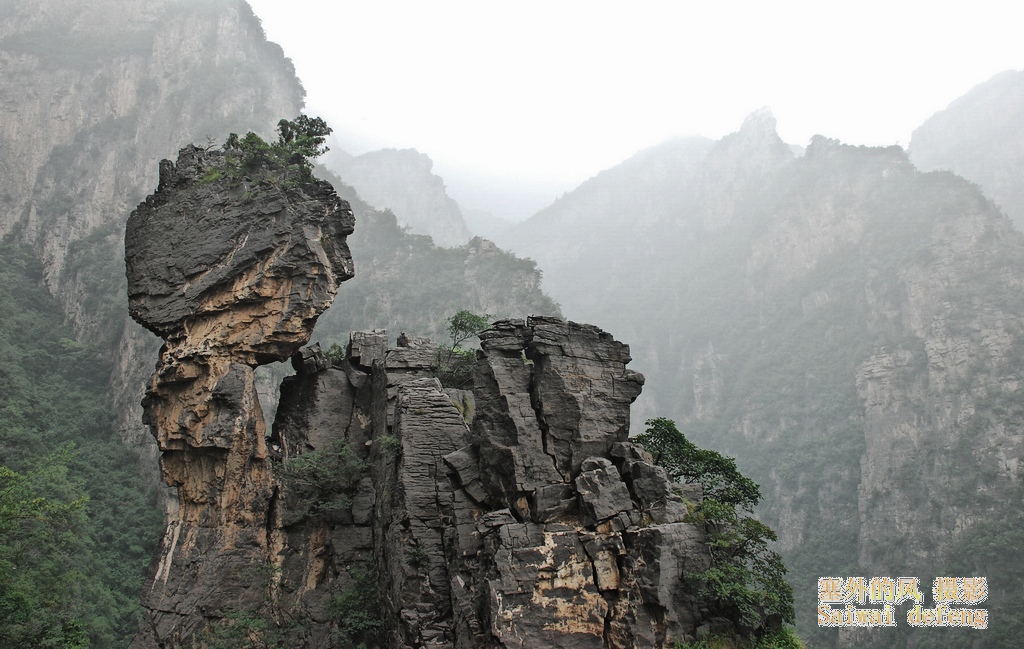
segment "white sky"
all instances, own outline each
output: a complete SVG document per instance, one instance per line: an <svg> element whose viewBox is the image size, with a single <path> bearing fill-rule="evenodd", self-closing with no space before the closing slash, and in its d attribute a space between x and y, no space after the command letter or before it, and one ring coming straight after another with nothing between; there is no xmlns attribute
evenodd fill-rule
<svg viewBox="0 0 1024 649"><path fill-rule="evenodd" d="M559 181L569 188L640 150L674 135L698 134L716 138L736 130L749 112L766 105L776 114L780 135L789 143L805 144L816 132L854 144L907 145L913 128L975 85L1004 70L1024 68L1024 4L1014 0L950 2L788 0L619 2L443 0L425 1L377 0L250 0L270 39L282 45L307 89L307 113L322 115L335 129L343 149L355 154L382 147L415 148L431 156L437 171L465 169L529 181Z"/></svg>

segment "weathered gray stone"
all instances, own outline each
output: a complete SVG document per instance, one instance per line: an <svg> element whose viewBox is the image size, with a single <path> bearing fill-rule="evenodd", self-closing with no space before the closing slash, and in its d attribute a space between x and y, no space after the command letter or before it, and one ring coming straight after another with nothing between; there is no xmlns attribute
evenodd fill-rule
<svg viewBox="0 0 1024 649"><path fill-rule="evenodd" d="M487 495L483 488L480 475L479 456L476 446L467 446L443 457L444 461L455 473L458 478L458 483L475 502L482 503L486 500Z"/></svg>
<svg viewBox="0 0 1024 649"><path fill-rule="evenodd" d="M576 492L571 485L562 483L540 486L535 490L531 510L534 522L550 522L566 516L576 511L577 505Z"/></svg>
<svg viewBox="0 0 1024 649"><path fill-rule="evenodd" d="M688 510L681 496L676 490L677 486L669 480L665 469L644 460L627 459L623 462L625 479L633 496L638 502L643 513L649 516L653 523L671 523L682 522L687 514Z"/></svg>
<svg viewBox="0 0 1024 649"><path fill-rule="evenodd" d="M534 361L533 403L545 428L547 452L554 456L557 469L564 475L576 475L580 464L586 457L607 455L613 443L627 440L629 429L629 406L640 393L644 380L641 374L625 368L630 359L628 347L598 328L553 318L530 318L526 323L533 335L528 335L526 357Z"/></svg>
<svg viewBox="0 0 1024 649"><path fill-rule="evenodd" d="M634 508L628 489L622 480L616 467L607 458L591 457L582 462L580 475L576 478L575 483L584 524L593 525Z"/></svg>
<svg viewBox="0 0 1024 649"><path fill-rule="evenodd" d="M318 313L330 306L339 283L353 276L353 264L344 238L354 230L354 217L347 203L339 199L329 183L313 180L289 189L262 183L254 191L227 179L215 183L201 182L208 169L224 169L224 153L187 146L180 151L176 164L161 164L160 188L133 211L126 226L125 253L130 313L138 322L166 340L179 338L186 324L200 338L193 341L201 349L224 348L237 357L247 353L268 360L283 360L307 340Z"/></svg>
<svg viewBox="0 0 1024 649"><path fill-rule="evenodd" d="M332 366L332 362L323 352L320 347L319 342L302 348L292 355L292 367L299 373L314 373L325 370Z"/></svg>
<svg viewBox="0 0 1024 649"><path fill-rule="evenodd" d="M193 645L194 634L232 612L255 610L268 594L276 567L283 564L274 547L284 542L283 522L296 523L308 515L312 505L300 500L288 516L279 510L285 500L272 476L270 456L282 454L281 445L268 453L265 423L256 392L253 367L267 362L286 359L308 340L318 316L331 304L340 282L352 277L352 262L345 239L355 225L351 211L326 182L302 178L288 188L256 178L249 189L231 180L223 152L186 147L180 151L177 163L161 162L159 190L133 211L126 226L125 253L130 315L165 341L144 401L144 417L161 451L161 473L166 484L175 488L177 500L171 503L164 539L143 596L143 628L132 647ZM321 527L295 545L319 556L327 536ZM324 368L321 354L312 349L296 363L309 373ZM319 430L305 431L296 448L318 443ZM208 183L212 171L222 178Z"/></svg>
<svg viewBox="0 0 1024 649"><path fill-rule="evenodd" d="M507 319L494 322L491 327L479 334L482 349L489 352L504 352L518 356L523 353L526 347L526 336L528 331L523 320L519 319Z"/></svg>
<svg viewBox="0 0 1024 649"><path fill-rule="evenodd" d="M386 331L375 330L370 332L353 332L350 336L347 357L351 363L369 370L375 361L383 361L386 355L388 344Z"/></svg>
<svg viewBox="0 0 1024 649"><path fill-rule="evenodd" d="M435 345L404 338L405 347L383 350L386 333L353 334L348 358L325 370L316 349L296 355L301 372L285 381L271 444L272 456L283 461L346 446L357 461L354 476L328 475L326 494L290 483L286 471L276 485L264 534L282 610L299 611L309 626L296 647L346 647L333 627L332 606L370 570L379 589L382 648L442 647L452 649L548 647L610 649L669 648L676 639L693 639L703 619L686 575L710 564L702 532L679 522L687 510L676 489L642 449L626 441L630 402L636 397L643 379L625 369L629 350L597 328L551 319L502 322L484 335L470 391L444 389L430 371ZM251 603L258 592L245 582L226 580L217 595L225 602ZM168 613L159 622L173 627Z"/></svg>
<svg viewBox="0 0 1024 649"><path fill-rule="evenodd" d="M385 366L389 371L404 370L427 370L436 364L437 354L437 345L422 345L413 347L392 348L387 351L385 359Z"/></svg>

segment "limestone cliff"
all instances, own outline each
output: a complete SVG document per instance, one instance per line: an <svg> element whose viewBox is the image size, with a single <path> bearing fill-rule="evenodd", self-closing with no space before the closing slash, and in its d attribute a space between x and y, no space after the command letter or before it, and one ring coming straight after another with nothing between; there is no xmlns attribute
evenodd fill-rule
<svg viewBox="0 0 1024 649"><path fill-rule="evenodd" d="M159 187L128 219L124 242L131 316L165 341L144 401L144 416L161 450L161 477L177 493L143 598L146 614L133 648L222 645L239 639L287 647L560 647L668 647L703 630L730 628L697 599L689 575L711 565L703 528L685 521L688 503L646 453L628 442L630 405L640 393L644 377L627 368L629 348L598 328L548 317L500 321L482 334L470 390L444 390L432 372L438 347L427 340L403 335L391 350L384 332L353 334L345 359L328 360L316 346L299 350L342 282L354 274L345 238L354 230L351 210L326 182L262 171L247 174L225 153L188 146L174 163L162 161ZM285 380L272 436L268 434L254 383L255 366L291 356L298 374ZM688 489L690 502L699 502L700 490Z"/></svg>
<svg viewBox="0 0 1024 649"><path fill-rule="evenodd" d="M176 491L156 571L143 592L146 619L136 646L175 644L201 626L205 617L217 617L246 600L250 587L243 571L266 565L278 542L269 519L274 491L265 441L266 427L254 386L254 368L261 363L285 359L308 340L317 317L331 304L339 283L354 274L345 238L355 225L351 211L325 182L299 178L276 184L267 173L235 180L223 153L190 147L183 148L176 162L162 161L159 188L129 218L125 235L129 306L133 319L164 338L159 361L144 400L144 418L160 447L162 479Z"/></svg>
<svg viewBox="0 0 1024 649"><path fill-rule="evenodd" d="M437 347L424 339L400 338L400 346L388 349L386 332L354 333L345 360L331 364L317 349L305 349L292 360L299 374L286 380L270 446L280 463L275 465L280 497L272 518L281 537L273 583L262 597L247 601L246 615L264 615L276 620L290 647L349 647L361 642L380 647L667 647L723 620L711 620L686 576L710 565L702 529L683 521L688 508L659 467L627 440L629 408L644 378L625 368L629 349L599 329L552 318L500 321L482 335L472 390L444 390L431 373ZM231 627L220 626L206 632L214 638ZM686 493L692 501L700 496L691 486Z"/></svg>

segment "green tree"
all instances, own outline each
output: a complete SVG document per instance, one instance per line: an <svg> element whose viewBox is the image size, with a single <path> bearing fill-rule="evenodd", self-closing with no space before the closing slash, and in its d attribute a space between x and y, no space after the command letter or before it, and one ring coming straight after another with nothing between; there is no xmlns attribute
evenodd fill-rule
<svg viewBox="0 0 1024 649"><path fill-rule="evenodd" d="M657 418L646 421L647 430L635 438L673 478L699 483L704 490L704 499L691 513L689 521L705 525L713 564L708 569L692 575L699 585L700 595L713 605L718 614L730 617L741 627L760 637L779 623L794 623L793 591L785 579L786 569L778 553L770 549L769 543L777 540L774 530L748 515L761 499L758 485L740 473L734 460L711 450L700 449L689 441L670 419Z"/></svg>
<svg viewBox="0 0 1024 649"><path fill-rule="evenodd" d="M278 140L272 144L268 143L252 131L248 132L241 138L235 133L230 133L224 145L224 149L229 155L229 162L235 164L237 172L245 171L252 172L264 167L283 171L287 177L289 169L296 168L301 179L311 178L312 168L311 160L325 153L330 149L325 144L327 136L333 132L323 119L300 114L292 120L282 119L277 123Z"/></svg>
<svg viewBox="0 0 1024 649"><path fill-rule="evenodd" d="M470 380L476 357L475 349L462 347L465 342L490 326L490 314L479 315L466 310L461 310L446 320L449 342L438 347L435 364L435 373L444 387L460 388Z"/></svg>
<svg viewBox="0 0 1024 649"><path fill-rule="evenodd" d="M761 499L759 486L739 472L734 459L725 457L715 451L701 449L688 440L677 428L675 422L666 418L654 418L646 421L647 430L636 438L654 458L655 462L666 469L671 479L701 483L705 498L710 498L724 504L739 507L750 512Z"/></svg>
<svg viewBox="0 0 1024 649"><path fill-rule="evenodd" d="M325 144L326 137L331 134L332 130L321 117L310 118L302 113L291 121L282 118L278 124L278 130L279 136L278 145L293 155L301 156L305 159L318 157L330 150Z"/></svg>
<svg viewBox="0 0 1024 649"><path fill-rule="evenodd" d="M74 591L80 576L73 551L79 544L79 536L84 520L82 512L86 501L84 497L69 501L44 495L62 486L66 479L70 450L66 448L37 462L37 467L27 473L19 473L7 467L0 467L0 645L13 648L44 647L75 649L89 646L89 640L79 620Z"/></svg>

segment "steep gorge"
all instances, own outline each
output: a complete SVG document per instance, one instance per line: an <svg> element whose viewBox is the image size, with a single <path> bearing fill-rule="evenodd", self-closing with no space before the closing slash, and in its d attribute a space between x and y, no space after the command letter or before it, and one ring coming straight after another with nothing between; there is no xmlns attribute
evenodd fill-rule
<svg viewBox="0 0 1024 649"><path fill-rule="evenodd" d="M257 19L246 3L232 0L204 3L182 0L81 2L49 0L42 2L9 2L0 16L0 62L5 72L0 88L0 103L4 108L0 153L0 237L30 248L43 262L45 286L58 298L78 339L99 345L115 360L110 382L120 437L152 461L155 448L141 427L139 402L154 345L152 337L124 316L124 283L121 257L124 217L147 193L157 175L157 160L187 143L224 138L229 130L267 131L280 117L299 113L304 93L280 47L267 42Z"/></svg>

